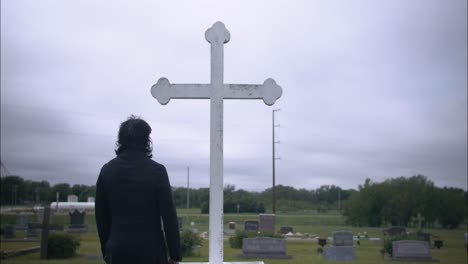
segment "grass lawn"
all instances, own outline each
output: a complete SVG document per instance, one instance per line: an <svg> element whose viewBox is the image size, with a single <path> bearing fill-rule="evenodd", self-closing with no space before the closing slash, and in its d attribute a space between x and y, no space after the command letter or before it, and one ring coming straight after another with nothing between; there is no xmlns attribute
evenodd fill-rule
<svg viewBox="0 0 468 264"><path fill-rule="evenodd" d="M277 215L277 228L284 225L288 225L294 227L294 232L311 233L324 237L329 237L333 231L342 230L349 230L356 234L360 232L367 232L370 237L382 237L382 228L362 228L346 226L341 216L337 214L297 214ZM85 219L90 228L88 233L80 234L81 244L78 255L73 258L65 260L54 260L40 261L38 253L2 260L2 264L62 263L70 264L77 263L105 263L101 260L92 258L100 255L100 247L95 227L94 215L88 214ZM464 245L463 233L466 232L466 224L464 228L453 230L434 229L428 230L435 237L444 240L444 246L440 250L432 248L432 256L440 260L442 264L468 264L467 251ZM286 260L274 260L262 259L266 264L285 263L331 263L324 260L316 251L319 246L315 240L287 240L287 254L294 258ZM356 263L373 264L390 262L383 260L379 251L382 247L382 243L377 243L362 239L361 245L356 247ZM188 227L190 222L194 222L195 226L200 232L208 231L208 215L201 215L198 210L188 211L181 209L178 214L184 218L184 227ZM203 246L194 252L194 256L185 258L183 262L208 262L208 241L204 241ZM245 219L258 219L258 215L252 214L227 214L224 218L226 228L229 221L237 222L237 229L243 229L242 224ZM8 250L31 247L40 244L37 242L1 242L0 250ZM230 248L227 240L224 244L224 261L249 261L236 257L242 250ZM54 216L54 223L68 224L69 218L67 214ZM1 216L2 223L9 222L13 216ZM24 238L24 232L17 232L17 238Z"/></svg>

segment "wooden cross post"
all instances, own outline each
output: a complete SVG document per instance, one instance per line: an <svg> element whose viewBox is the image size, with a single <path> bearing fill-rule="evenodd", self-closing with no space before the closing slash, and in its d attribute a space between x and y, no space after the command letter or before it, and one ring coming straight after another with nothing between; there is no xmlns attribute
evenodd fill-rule
<svg viewBox="0 0 468 264"><path fill-rule="evenodd" d="M44 209L44 213L43 222L41 223L32 223L28 224L28 227L34 229L42 229L41 236L41 243L40 248L41 246L40 255L40 259L47 259L47 251L49 232L51 230L63 230L63 225L54 224L50 224L50 207L45 207Z"/></svg>
<svg viewBox="0 0 468 264"><path fill-rule="evenodd" d="M273 105L282 93L281 87L272 79L266 79L263 84L224 84L223 78L224 70L224 44L230 40L230 34L222 22L217 22L205 32L205 38L211 45L211 84L171 84L167 78L160 78L156 84L152 86L151 91L152 95L163 105L167 104L171 99L210 99L210 186L209 241L209 262L212 264L219 264L223 263L223 99L262 99L266 105Z"/></svg>

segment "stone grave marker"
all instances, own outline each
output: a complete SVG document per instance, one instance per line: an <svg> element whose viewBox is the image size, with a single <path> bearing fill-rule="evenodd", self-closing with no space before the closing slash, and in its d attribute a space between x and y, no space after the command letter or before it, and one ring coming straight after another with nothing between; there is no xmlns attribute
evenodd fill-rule
<svg viewBox="0 0 468 264"><path fill-rule="evenodd" d="M465 246L468 248L468 233L464 233Z"/></svg>
<svg viewBox="0 0 468 264"><path fill-rule="evenodd" d="M337 231L332 233L333 241L333 246L353 246L353 236L352 232L346 231Z"/></svg>
<svg viewBox="0 0 468 264"><path fill-rule="evenodd" d="M332 247L325 248L323 251L323 255L326 260L341 261L353 261L356 259L354 247L352 246L330 246Z"/></svg>
<svg viewBox="0 0 468 264"><path fill-rule="evenodd" d="M229 222L228 224L228 228L232 230L235 230L236 228L236 223L234 222Z"/></svg>
<svg viewBox="0 0 468 264"><path fill-rule="evenodd" d="M431 239L431 235L430 233L426 233L420 232L421 233L417 233L417 240L426 241L430 243Z"/></svg>
<svg viewBox="0 0 468 264"><path fill-rule="evenodd" d="M332 233L333 246L324 249L323 254L326 260L348 261L352 261L356 259L354 246L353 245L353 236L352 232L346 231L337 231Z"/></svg>
<svg viewBox="0 0 468 264"><path fill-rule="evenodd" d="M21 214L17 214L16 219L16 227L15 225L16 230L26 230L28 226L29 220L29 216L23 213L19 213Z"/></svg>
<svg viewBox="0 0 468 264"><path fill-rule="evenodd" d="M259 214L259 230L262 232L266 232L274 234L275 232L275 214Z"/></svg>
<svg viewBox="0 0 468 264"><path fill-rule="evenodd" d="M238 257L245 258L256 258L279 259L290 259L291 256L286 255L286 242L284 239L280 239L268 237L257 237L253 238L243 238L242 254Z"/></svg>
<svg viewBox="0 0 468 264"><path fill-rule="evenodd" d="M67 202L78 202L78 196L71 194L72 195L68 195L67 198Z"/></svg>
<svg viewBox="0 0 468 264"><path fill-rule="evenodd" d="M68 232L86 232L87 230L87 226L85 223L85 215L86 215L85 211L73 210L75 211L69 212L70 219L70 223L68 227Z"/></svg>
<svg viewBox="0 0 468 264"><path fill-rule="evenodd" d="M4 239L12 239L16 237L15 228L13 225L8 224L4 226L4 235L3 233Z"/></svg>
<svg viewBox="0 0 468 264"><path fill-rule="evenodd" d="M412 240L401 240L399 241L393 241L392 244L393 252L392 256L392 260L397 261L418 262L422 261L431 262L439 262L439 260L431 258L431 254L430 245L428 241Z"/></svg>
<svg viewBox="0 0 468 264"><path fill-rule="evenodd" d="M93 202L94 204L95 200L95 197L88 197L87 200L87 202Z"/></svg>
<svg viewBox="0 0 468 264"><path fill-rule="evenodd" d="M217 22L205 32L205 39L211 44L211 80L209 84L171 84L167 78L160 78L156 84L152 86L151 93L161 104L165 105L172 99L210 99L210 186L209 209L209 262L212 264L218 264L223 263L223 175L223 111L224 99L263 99L264 103L268 105L273 105L282 94L282 88L272 79L266 79L263 84L224 84L224 44L230 41L230 33L222 22Z"/></svg>
<svg viewBox="0 0 468 264"><path fill-rule="evenodd" d="M255 232L259 230L259 221L257 220L248 220L244 221L244 231L255 231Z"/></svg>
<svg viewBox="0 0 468 264"><path fill-rule="evenodd" d="M392 237L404 234L406 233L406 229L403 227L395 226L391 226L393 227L389 227L383 230L384 236L388 235L388 236Z"/></svg>
<svg viewBox="0 0 468 264"><path fill-rule="evenodd" d="M280 229L280 233L282 234L293 233L293 227L287 226L281 226Z"/></svg>

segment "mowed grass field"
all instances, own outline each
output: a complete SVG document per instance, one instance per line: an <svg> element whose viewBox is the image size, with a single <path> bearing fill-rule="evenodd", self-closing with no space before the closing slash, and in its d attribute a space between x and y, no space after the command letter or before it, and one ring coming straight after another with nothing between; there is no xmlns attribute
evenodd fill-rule
<svg viewBox="0 0 468 264"><path fill-rule="evenodd" d="M298 212L296 213L278 214L276 220L277 230L281 226L292 226L296 232L315 234L321 237L330 237L333 231L342 230L349 230L355 234L367 232L369 237L382 237L382 228L353 227L345 225L343 217L335 212L324 214L318 214L314 212ZM19 264L46 263L104 263L101 259L96 259L100 254L100 247L95 226L94 214L87 214L86 221L90 228L88 233L80 234L81 246L76 257L64 260L49 260L43 261L39 260L39 252L0 261L2 264L15 263ZM429 232L436 238L444 240L444 246L440 249L432 249L432 256L440 260L440 263L453 264L468 264L468 256L464 242L463 233L467 232L465 227L454 230L435 229L425 230ZM259 259L267 264L284 263L330 263L317 253L319 246L315 240L307 239L300 239L296 240L287 240L287 254L294 258L283 260ZM373 242L363 238L360 246L356 246L356 263L388 263L379 252L382 247L382 242ZM178 213L184 220L184 227L189 227L192 221L193 227L198 229L200 233L208 230L208 215L201 215L197 209L189 210L179 209ZM242 229L243 221L249 219L259 219L257 214L226 214L224 218L225 228L227 228L229 222L236 222L238 229ZM201 248L195 251L192 257L184 258L184 262L208 262L208 243L206 239ZM241 249L231 249L227 240L224 244L224 261L250 261L236 256L241 254ZM40 244L37 242L1 242L0 250L9 250L34 246ZM67 214L62 214L54 216L54 223L68 224L69 218ZM1 224L14 222L15 215L1 215ZM25 236L24 232L17 232L17 239Z"/></svg>

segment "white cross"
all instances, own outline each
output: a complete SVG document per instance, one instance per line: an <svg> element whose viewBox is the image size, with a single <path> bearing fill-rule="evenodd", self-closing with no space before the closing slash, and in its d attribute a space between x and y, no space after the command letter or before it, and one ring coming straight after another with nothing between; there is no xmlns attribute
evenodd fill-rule
<svg viewBox="0 0 468 264"><path fill-rule="evenodd" d="M281 87L272 79L266 79L262 85L238 84L224 84L223 80L224 66L224 44L230 40L230 34L222 22L217 22L205 32L205 38L211 45L211 84L171 84L167 78L160 78L156 84L152 86L151 91L152 95L163 105L167 104L171 99L210 99L211 104L210 111L210 187L209 240L209 260L210 264L219 264L223 263L223 99L263 99L264 103L272 106L282 93Z"/></svg>

